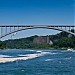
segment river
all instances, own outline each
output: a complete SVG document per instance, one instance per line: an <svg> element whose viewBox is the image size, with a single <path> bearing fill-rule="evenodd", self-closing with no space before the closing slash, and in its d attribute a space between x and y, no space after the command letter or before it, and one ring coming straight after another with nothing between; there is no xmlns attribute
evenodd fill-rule
<svg viewBox="0 0 75 75"><path fill-rule="evenodd" d="M75 50L71 51L63 50L30 50L26 49L28 50L24 49L13 49L11 50L0 50L0 75L75 75Z"/></svg>

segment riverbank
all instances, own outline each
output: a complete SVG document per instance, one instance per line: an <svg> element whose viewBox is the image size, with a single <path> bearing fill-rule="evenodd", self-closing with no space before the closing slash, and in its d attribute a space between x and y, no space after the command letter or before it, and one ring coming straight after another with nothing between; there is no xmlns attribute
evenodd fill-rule
<svg viewBox="0 0 75 75"><path fill-rule="evenodd" d="M71 49L75 50L75 48L29 48L23 49L25 48L18 48L20 49L24 50L22 49L27 50L56 50L54 49L63 50ZM12 48L14 49L8 48L3 48L5 49L0 49L1 50L15 50L13 49L19 50L16 48Z"/></svg>

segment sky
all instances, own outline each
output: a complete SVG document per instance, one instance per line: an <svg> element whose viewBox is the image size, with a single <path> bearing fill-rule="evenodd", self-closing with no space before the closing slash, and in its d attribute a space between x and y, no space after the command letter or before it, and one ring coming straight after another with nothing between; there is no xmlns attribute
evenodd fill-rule
<svg viewBox="0 0 75 75"><path fill-rule="evenodd" d="M29 24L33 25L36 24L61 24L66 25L64 24L73 25L75 24L74 17L75 19L74 11L75 13L75 0L0 0L0 25L3 24L26 24L24 25ZM29 30L20 32L13 38L17 38L29 36L36 34L40 35L55 34L57 31L48 30L44 29L36 29L32 30ZM23 32L23 36L22 34Z"/></svg>

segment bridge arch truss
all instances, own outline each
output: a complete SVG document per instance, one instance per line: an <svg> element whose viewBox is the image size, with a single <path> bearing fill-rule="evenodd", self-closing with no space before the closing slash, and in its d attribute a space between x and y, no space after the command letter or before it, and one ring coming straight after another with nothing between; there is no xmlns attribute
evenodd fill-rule
<svg viewBox="0 0 75 75"><path fill-rule="evenodd" d="M0 39L6 36L14 33L20 31L30 29L40 28L51 29L55 30L62 31L66 32L75 36L75 25L0 25ZM74 30L74 32L71 31Z"/></svg>

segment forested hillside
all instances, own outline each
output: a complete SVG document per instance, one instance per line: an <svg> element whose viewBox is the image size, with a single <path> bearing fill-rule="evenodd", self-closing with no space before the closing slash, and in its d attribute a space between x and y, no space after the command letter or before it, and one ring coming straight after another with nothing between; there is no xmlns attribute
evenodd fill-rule
<svg viewBox="0 0 75 75"><path fill-rule="evenodd" d="M14 49L12 48L21 49L19 48L26 49L44 49L57 48L63 48L61 49L65 48L63 49L68 48L75 48L75 37L65 32L61 32L55 35L51 35L43 36L40 37L49 37L49 38L53 43L54 44L46 43L40 42L42 43L33 42L34 39L40 36L34 35L36 36L27 37L27 38L13 39L7 40L3 42L0 41L0 49L7 48Z"/></svg>

